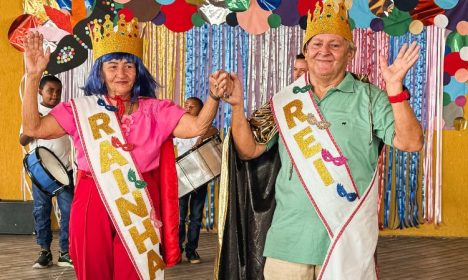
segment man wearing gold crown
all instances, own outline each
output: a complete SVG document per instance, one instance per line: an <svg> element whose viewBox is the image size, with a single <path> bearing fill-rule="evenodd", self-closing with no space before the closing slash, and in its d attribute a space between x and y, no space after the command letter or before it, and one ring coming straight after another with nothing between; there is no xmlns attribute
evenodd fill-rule
<svg viewBox="0 0 468 280"><path fill-rule="evenodd" d="M348 22L347 8L340 0L326 3L318 3L313 15L309 14L303 49L308 66L308 72L272 97L270 102L256 111L250 120L245 119L243 107L243 91L241 81L233 74L232 94L226 101L232 105L232 136L234 149L224 151L223 160L230 165L224 165L220 197L219 246L218 266L215 271L216 279L291 279L368 280L377 278L374 257L378 236L376 167L380 143L384 143L405 151L419 151L423 144L422 130L408 102L409 95L402 85L403 78L418 58L419 47L414 44L402 48L393 64L388 66L384 57L380 57L380 71L386 83L386 92L358 79L345 70L356 52Z"/></svg>
<svg viewBox="0 0 468 280"><path fill-rule="evenodd" d="M175 162L172 137L189 138L201 135L210 127L217 110L219 97L226 91L226 73L217 72L211 76L212 85L211 94L198 116L192 116L169 100L156 99L156 91L159 86L142 63L142 40L139 36L137 19L126 22L122 15L115 33L111 17L106 16L102 24L96 20L90 28L95 62L84 87L85 96L61 103L54 108L48 116L40 117L37 108L37 93L38 83L49 61L50 50L43 51L43 36L36 33L29 33L26 40L25 57L27 79L22 111L24 134L40 139L53 139L67 134L72 137L77 153L78 170L75 196L72 206L70 221L70 252L78 279L164 279L164 267L175 265L181 259L178 241L178 201Z"/></svg>

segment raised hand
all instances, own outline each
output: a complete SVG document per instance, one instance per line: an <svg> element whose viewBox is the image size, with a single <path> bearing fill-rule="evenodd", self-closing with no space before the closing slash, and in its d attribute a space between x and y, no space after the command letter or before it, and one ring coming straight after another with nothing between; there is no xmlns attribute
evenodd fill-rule
<svg viewBox="0 0 468 280"><path fill-rule="evenodd" d="M243 93L242 84L237 75L233 73L229 74L223 70L219 70L210 75L210 90L212 94L217 96L221 98L226 102L234 106L239 105L244 106L244 100Z"/></svg>
<svg viewBox="0 0 468 280"><path fill-rule="evenodd" d="M221 98L226 102L232 105L243 104L243 94L242 85L240 81L234 73L230 74L222 70L219 70L210 75L209 81L210 85L210 89L211 95Z"/></svg>
<svg viewBox="0 0 468 280"><path fill-rule="evenodd" d="M231 81L230 85L233 86L227 90L230 93L229 98L225 98L224 101L234 106L240 105L243 109L244 102L242 81L241 83L241 81L235 73L231 73L229 77Z"/></svg>
<svg viewBox="0 0 468 280"><path fill-rule="evenodd" d="M414 42L409 45L409 48L407 44L403 45L393 63L389 67L387 60L384 56L380 56L380 68L383 78L386 83L388 92L388 87L397 87L401 86L406 75L410 68L414 65L417 60L419 56L419 51L420 47Z"/></svg>
<svg viewBox="0 0 468 280"><path fill-rule="evenodd" d="M29 75L42 75L46 68L50 58L50 50L48 47L44 53L43 44L43 35L37 32L29 32L26 39L24 57L26 69L26 73Z"/></svg>

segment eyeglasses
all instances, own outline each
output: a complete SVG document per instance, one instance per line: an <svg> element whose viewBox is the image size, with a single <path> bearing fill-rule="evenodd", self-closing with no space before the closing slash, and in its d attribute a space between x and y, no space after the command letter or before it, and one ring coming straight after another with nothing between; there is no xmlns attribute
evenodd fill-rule
<svg viewBox="0 0 468 280"><path fill-rule="evenodd" d="M337 184L337 192L340 197L346 197L346 198L349 202L353 202L357 198L357 194L354 192L347 193L349 192L347 192L342 184Z"/></svg>

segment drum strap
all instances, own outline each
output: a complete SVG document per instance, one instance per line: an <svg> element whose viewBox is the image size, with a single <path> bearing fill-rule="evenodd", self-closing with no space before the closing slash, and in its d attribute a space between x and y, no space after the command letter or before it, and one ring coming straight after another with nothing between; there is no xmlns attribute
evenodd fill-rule
<svg viewBox="0 0 468 280"><path fill-rule="evenodd" d="M120 128L115 112L107 109L108 105L103 105L104 99L94 96L87 96L71 100L72 107L79 133L88 162L102 200L108 212L132 262L135 267L140 279L164 279L164 270L165 264L161 256L160 245L161 236L160 231L161 224L155 217L151 199L142 176L138 170L130 152L112 145L112 139L117 138L124 144L125 139Z"/></svg>
<svg viewBox="0 0 468 280"><path fill-rule="evenodd" d="M305 75L272 97L272 109L279 132L284 142L292 162L309 199L323 223L332 241L327 254L319 279L376 279L374 259L374 254L378 236L377 209L377 182L375 174L366 192L360 197L345 158L329 129L330 124L324 119L314 99L308 79Z"/></svg>

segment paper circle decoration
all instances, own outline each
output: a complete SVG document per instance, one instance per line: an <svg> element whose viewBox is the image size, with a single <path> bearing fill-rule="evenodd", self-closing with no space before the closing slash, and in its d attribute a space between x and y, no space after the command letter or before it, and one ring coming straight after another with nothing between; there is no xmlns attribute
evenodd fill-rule
<svg viewBox="0 0 468 280"><path fill-rule="evenodd" d="M448 18L443 14L438 14L434 19L434 23L437 27L441 28L445 28L448 24Z"/></svg>
<svg viewBox="0 0 468 280"><path fill-rule="evenodd" d="M383 30L384 28L384 23L382 19L380 18L373 18L370 23L370 27L374 32L378 32Z"/></svg>
<svg viewBox="0 0 468 280"><path fill-rule="evenodd" d="M459 1L457 0L435 0L434 2L440 7L444 9L450 9L454 7L458 4ZM461 0L463 1L465 0Z"/></svg>
<svg viewBox="0 0 468 280"><path fill-rule="evenodd" d="M226 17L226 23L231 26L233 27L238 25L237 17L235 12L231 12L233 13L229 13Z"/></svg>
<svg viewBox="0 0 468 280"><path fill-rule="evenodd" d="M162 5L169 5L175 2L175 0L155 0L156 2ZM133 0L136 1L138 0Z"/></svg>
<svg viewBox="0 0 468 280"><path fill-rule="evenodd" d="M456 26L456 28L457 32L461 35L468 35L468 22L466 21L460 21Z"/></svg>
<svg viewBox="0 0 468 280"><path fill-rule="evenodd" d="M468 61L468 46L464 46L466 47L462 47L460 50L459 55L460 53L460 58L465 61Z"/></svg>
<svg viewBox="0 0 468 280"><path fill-rule="evenodd" d="M125 20L126 22L130 22L131 21L133 17L133 13L132 10L125 8L118 10L118 15L120 18L120 15L124 15L125 16Z"/></svg>
<svg viewBox="0 0 468 280"><path fill-rule="evenodd" d="M443 106L447 106L448 105L452 102L451 99L450 95L448 93L444 92L443 95Z"/></svg>
<svg viewBox="0 0 468 280"><path fill-rule="evenodd" d="M416 35L421 33L423 31L424 27L423 23L419 20L413 20L410 25L409 28L409 30L411 33Z"/></svg>
<svg viewBox="0 0 468 280"><path fill-rule="evenodd" d="M450 83L451 77L449 73L445 72L443 74L443 85L448 85Z"/></svg>
<svg viewBox="0 0 468 280"><path fill-rule="evenodd" d="M163 25L166 19L165 14L161 11L160 11L157 16L153 19L152 18L152 23L156 25Z"/></svg>
<svg viewBox="0 0 468 280"><path fill-rule="evenodd" d="M281 24L287 26L295 26L299 23L300 17L297 7L297 4L298 0L283 0L278 8L273 11L274 13L279 15L281 18Z"/></svg>
<svg viewBox="0 0 468 280"><path fill-rule="evenodd" d="M150 21L155 18L158 13L159 13L161 5L157 3L153 0L134 0L124 5L124 8L129 9L132 11L134 16L137 17L139 22L143 22Z"/></svg>
<svg viewBox="0 0 468 280"><path fill-rule="evenodd" d="M197 27L201 27L205 22L205 21L199 13L194 13L191 18L193 25Z"/></svg>
<svg viewBox="0 0 468 280"><path fill-rule="evenodd" d="M279 15L272 13L268 18L268 23L271 28L276 28L280 26L281 24L281 17Z"/></svg>
<svg viewBox="0 0 468 280"><path fill-rule="evenodd" d="M444 63L444 70L452 76L453 76L458 69L464 68L468 68L468 62L461 59L460 54L457 52L453 52L445 56Z"/></svg>
<svg viewBox="0 0 468 280"><path fill-rule="evenodd" d="M460 107L464 107L466 103L466 98L463 94L462 96L458 96L455 100L455 104Z"/></svg>
<svg viewBox="0 0 468 280"><path fill-rule="evenodd" d="M185 0L176 0L173 4L169 5L161 5L161 11L165 13L166 19L164 25L170 30L176 32L184 32L190 30L193 26L191 18L193 14L197 11L197 7L186 3Z"/></svg>
<svg viewBox="0 0 468 280"><path fill-rule="evenodd" d="M370 10L368 1L364 0L354 0L351 8L349 11L349 16L354 20L356 28L368 28L370 25L371 20L376 17Z"/></svg>
<svg viewBox="0 0 468 280"><path fill-rule="evenodd" d="M463 69L459 69L456 71L454 76L457 82L464 83L468 81L468 70L465 68L461 68Z"/></svg>

